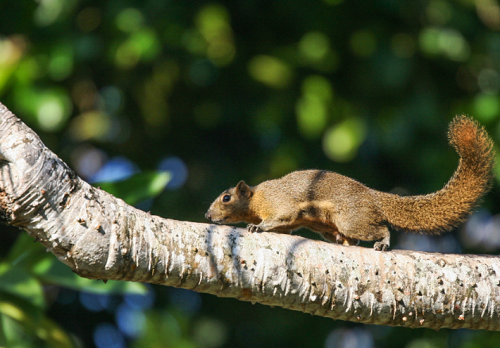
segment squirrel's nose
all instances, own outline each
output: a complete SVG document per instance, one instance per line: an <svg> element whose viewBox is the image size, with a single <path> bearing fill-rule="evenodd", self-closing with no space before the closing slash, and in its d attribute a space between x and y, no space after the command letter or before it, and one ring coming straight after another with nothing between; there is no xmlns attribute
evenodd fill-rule
<svg viewBox="0 0 500 348"><path fill-rule="evenodd" d="M205 215L205 218L209 220L212 220L211 217L210 213L208 211Z"/></svg>

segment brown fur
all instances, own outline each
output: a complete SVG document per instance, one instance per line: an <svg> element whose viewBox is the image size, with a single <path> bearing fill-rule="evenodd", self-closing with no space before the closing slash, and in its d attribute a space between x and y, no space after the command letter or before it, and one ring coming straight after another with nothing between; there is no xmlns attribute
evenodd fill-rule
<svg viewBox="0 0 500 348"><path fill-rule="evenodd" d="M457 116L450 125L448 135L450 144L455 147L460 156L459 166L447 184L439 191L426 195L404 197L371 189L352 179L336 173L322 170L306 170L293 172L281 178L267 181L251 188L242 181L234 188L224 191L212 204L205 217L217 223L226 223L247 222L249 231L272 231L280 233L290 233L297 228L305 227L321 234L329 241L351 245L360 240L370 241L378 240L373 247L378 250L388 249L390 236L388 226L414 233L423 232L435 234L451 230L464 220L478 203L479 199L490 189L494 160L493 143L484 129L469 117Z"/></svg>

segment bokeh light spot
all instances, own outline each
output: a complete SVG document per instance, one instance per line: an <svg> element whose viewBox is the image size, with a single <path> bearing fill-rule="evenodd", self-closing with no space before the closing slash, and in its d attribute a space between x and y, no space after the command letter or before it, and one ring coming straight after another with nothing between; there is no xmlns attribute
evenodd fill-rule
<svg viewBox="0 0 500 348"><path fill-rule="evenodd" d="M227 330L225 325L219 321L215 319L203 318L195 325L194 332L195 341L199 342L200 346L211 348L219 347L223 345L227 339Z"/></svg>
<svg viewBox="0 0 500 348"><path fill-rule="evenodd" d="M109 115L105 113L97 111L89 111L78 116L72 120L70 129L70 133L74 140L83 141L91 139L105 140L107 136L111 129L111 121Z"/></svg>
<svg viewBox="0 0 500 348"><path fill-rule="evenodd" d="M65 7L70 5L71 1L61 0L38 0L38 6L34 14L34 20L37 25L42 26L48 26L52 24L56 21L63 11Z"/></svg>
<svg viewBox="0 0 500 348"><path fill-rule="evenodd" d="M307 138L315 138L321 134L326 124L327 118L327 108L323 100L321 100L316 94L308 94L298 99L296 106L296 111L298 122L298 126L301 134Z"/></svg>
<svg viewBox="0 0 500 348"><path fill-rule="evenodd" d="M166 158L162 159L158 166L158 171L164 171L169 172L172 176L166 187L168 189L177 189L183 186L187 180L188 176L188 168L184 161L178 157L174 156L171 156Z"/></svg>
<svg viewBox="0 0 500 348"><path fill-rule="evenodd" d="M110 296L105 294L97 294L84 292L80 292L79 296L80 304L88 310L93 312L97 312L105 310L109 307L110 303Z"/></svg>
<svg viewBox="0 0 500 348"><path fill-rule="evenodd" d="M292 72L290 68L286 63L279 59L268 55L259 55L251 59L248 66L249 73L254 79L271 87L278 88L282 88L286 87L290 84L292 77Z"/></svg>
<svg viewBox="0 0 500 348"><path fill-rule="evenodd" d="M299 43L299 49L301 54L309 60L314 61L318 61L323 59L328 53L330 49L330 42L328 37L322 32L315 31L307 33L303 36Z"/></svg>
<svg viewBox="0 0 500 348"><path fill-rule="evenodd" d="M325 128L328 120L328 107L333 97L333 91L330 82L322 76L317 75L313 75L304 79L302 86L302 95L298 100L296 104L296 111L298 126L302 135L307 138L315 138L321 135Z"/></svg>
<svg viewBox="0 0 500 348"><path fill-rule="evenodd" d="M375 347L374 340L372 333L363 327L348 328L344 327L340 327L333 330L328 336L325 343L325 348L371 348Z"/></svg>
<svg viewBox="0 0 500 348"><path fill-rule="evenodd" d="M142 27L144 21L144 17L142 13L138 9L134 8L128 8L121 11L116 17L116 25L121 31L126 32L132 32L137 30Z"/></svg>
<svg viewBox="0 0 500 348"><path fill-rule="evenodd" d="M230 16L228 10L223 6L219 4L211 4L202 8L196 16L196 26L198 30L202 35L207 43L206 50L207 58L217 65L225 65L231 62L235 55L236 51L233 40L233 35L230 23Z"/></svg>
<svg viewBox="0 0 500 348"><path fill-rule="evenodd" d="M92 146L84 145L73 151L72 156L73 168L75 168L76 172L85 179L87 179L96 173L103 165L107 159L105 152Z"/></svg>
<svg viewBox="0 0 500 348"><path fill-rule="evenodd" d="M135 163L124 157L116 157L109 160L101 167L99 171L92 176L89 180L90 183L97 182L109 182L123 180L139 172L139 169Z"/></svg>
<svg viewBox="0 0 500 348"><path fill-rule="evenodd" d="M491 69L483 69L479 74L477 81L478 81L478 85L482 92L486 94L498 94L500 87L500 77L499 73L495 70Z"/></svg>
<svg viewBox="0 0 500 348"><path fill-rule="evenodd" d="M135 31L134 31L126 41L125 41L116 49L115 60L117 66L124 69L129 69L135 67L140 60L149 61L157 57L160 52L160 44L156 34L153 30L147 28Z"/></svg>
<svg viewBox="0 0 500 348"><path fill-rule="evenodd" d="M123 336L115 326L109 323L103 323L98 325L94 332L94 342L97 348L125 348L126 346L125 340Z"/></svg>
<svg viewBox="0 0 500 348"><path fill-rule="evenodd" d="M116 311L116 321L117 325L121 332L127 336L133 338L139 336L143 332L146 321L146 318L143 311L131 307L125 303L119 306Z"/></svg>
<svg viewBox="0 0 500 348"><path fill-rule="evenodd" d="M126 304L135 309L148 309L152 307L154 305L156 296L155 297L155 293L150 287L148 291L143 295L135 294L125 294L124 296L124 300Z"/></svg>
<svg viewBox="0 0 500 348"><path fill-rule="evenodd" d="M486 123L498 117L500 112L500 101L497 95L482 94L478 94L475 98L473 104L474 112L474 116L478 118L482 122Z"/></svg>
<svg viewBox="0 0 500 348"><path fill-rule="evenodd" d="M57 130L62 127L67 117L64 106L60 98L53 96L48 96L41 101L39 105L37 115L39 124L43 131L53 131Z"/></svg>
<svg viewBox="0 0 500 348"><path fill-rule="evenodd" d="M430 55L438 55L440 54L454 61L466 61L470 56L470 46L461 33L454 29L429 27L422 30L419 36L419 44L422 51Z"/></svg>
<svg viewBox="0 0 500 348"><path fill-rule="evenodd" d="M323 138L323 148L326 155L332 160L338 162L347 162L353 159L356 155L359 147L365 139L366 135L366 125L361 119L353 117L344 121L339 124L334 126L327 130Z"/></svg>
<svg viewBox="0 0 500 348"><path fill-rule="evenodd" d="M69 76L73 69L73 52L71 48L67 45L62 45L56 49L53 53L48 66L50 75L54 80L63 80Z"/></svg>

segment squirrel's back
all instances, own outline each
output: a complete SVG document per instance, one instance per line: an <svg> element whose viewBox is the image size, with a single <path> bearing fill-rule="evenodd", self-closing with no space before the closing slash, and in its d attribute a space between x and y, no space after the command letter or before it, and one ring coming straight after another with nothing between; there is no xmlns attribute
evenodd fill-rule
<svg viewBox="0 0 500 348"><path fill-rule="evenodd" d="M464 116L457 116L450 124L448 134L449 143L455 148L460 157L458 168L445 186L440 190L434 193L418 196L402 196L376 191L371 191L388 223L397 229L412 232L425 232L435 234L448 231L464 221L473 209L478 205L481 198L490 188L492 179L492 171L494 164L493 142L483 127L471 118Z"/></svg>

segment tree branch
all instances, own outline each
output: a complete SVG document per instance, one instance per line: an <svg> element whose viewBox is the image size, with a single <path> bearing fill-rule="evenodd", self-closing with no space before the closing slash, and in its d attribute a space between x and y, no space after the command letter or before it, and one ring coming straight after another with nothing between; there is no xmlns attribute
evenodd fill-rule
<svg viewBox="0 0 500 348"><path fill-rule="evenodd" d="M39 137L0 103L0 219L4 222L24 229L38 240L76 273L87 278L125 280L160 284L291 309L326 317L365 323L410 327L445 328L466 328L500 330L500 261L495 257L468 255L451 255L405 251L378 252L367 248L349 247L287 235L268 233L249 233L239 228L170 220L151 215L127 205L121 200L84 182L60 159L43 145Z"/></svg>

